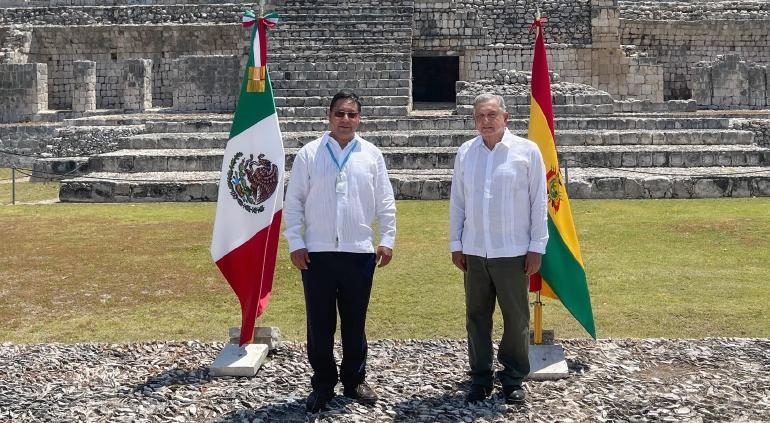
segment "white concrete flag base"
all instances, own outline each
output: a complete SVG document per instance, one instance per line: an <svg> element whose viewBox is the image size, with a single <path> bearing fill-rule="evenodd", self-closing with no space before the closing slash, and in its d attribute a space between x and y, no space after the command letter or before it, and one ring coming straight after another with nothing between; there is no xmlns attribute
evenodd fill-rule
<svg viewBox="0 0 770 423"><path fill-rule="evenodd" d="M569 373L564 351L561 345L556 344L544 345L546 344L534 345L530 344L529 349L530 373L527 379L532 380L554 380L568 377Z"/></svg>
<svg viewBox="0 0 770 423"><path fill-rule="evenodd" d="M210 374L213 376L232 376L251 377L255 375L267 357L268 349L268 345L264 344L247 344L242 347L236 344L228 343L215 359L210 368Z"/></svg>

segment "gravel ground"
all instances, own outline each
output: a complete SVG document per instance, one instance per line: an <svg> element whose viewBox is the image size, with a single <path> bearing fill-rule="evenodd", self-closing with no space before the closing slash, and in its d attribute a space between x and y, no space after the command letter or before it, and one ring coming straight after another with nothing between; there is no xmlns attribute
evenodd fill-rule
<svg viewBox="0 0 770 423"><path fill-rule="evenodd" d="M571 376L560 381L531 381L526 383L527 403L521 406L508 406L497 396L472 407L463 403L467 366L466 342L455 340L392 341L386 340L370 342L369 379L382 397L375 407L365 407L339 395L327 410L317 414L305 414L304 399L309 392L309 371L303 343L283 343L253 378L212 378L207 368L224 345L220 343L164 342L129 344L56 344L18 345L6 343L0 347L0 421L116 421L120 422L189 421L275 422L288 421L347 422L395 421L400 422L607 421L770 422L770 339L711 338L695 340L641 339L560 341L566 352Z"/></svg>

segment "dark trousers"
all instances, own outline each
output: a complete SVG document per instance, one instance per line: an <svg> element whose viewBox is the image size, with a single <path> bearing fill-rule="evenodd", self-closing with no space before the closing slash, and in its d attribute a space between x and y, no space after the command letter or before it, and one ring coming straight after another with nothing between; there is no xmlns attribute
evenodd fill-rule
<svg viewBox="0 0 770 423"><path fill-rule="evenodd" d="M503 368L497 374L498 378L503 386L519 386L530 371L528 354L529 334L528 279L524 271L524 256L500 258L487 258L470 255L466 255L465 291L466 295L466 322L472 383L491 388L493 384L493 350L492 337L495 300L499 303L503 320L503 333L499 346L497 358Z"/></svg>
<svg viewBox="0 0 770 423"><path fill-rule="evenodd" d="M365 324L375 266L375 253L320 252L311 252L307 270L302 271L307 318L307 348L308 358L314 373L311 379L313 390L332 391L337 383L338 374L333 351L338 312L339 311L342 346L342 360L340 368L339 379L345 387L353 388L365 380L367 349L367 341L365 333Z"/></svg>

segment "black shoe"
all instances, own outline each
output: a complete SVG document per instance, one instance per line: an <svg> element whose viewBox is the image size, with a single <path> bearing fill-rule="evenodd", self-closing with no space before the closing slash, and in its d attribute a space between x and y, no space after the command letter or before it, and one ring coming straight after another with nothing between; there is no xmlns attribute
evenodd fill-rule
<svg viewBox="0 0 770 423"><path fill-rule="evenodd" d="M362 404L369 405L374 405L378 399L378 396L372 387L369 386L366 382L362 382L354 387L348 388L347 386L344 390L344 396L354 399L358 402Z"/></svg>
<svg viewBox="0 0 770 423"><path fill-rule="evenodd" d="M478 384L472 384L466 396L465 401L467 403L474 403L486 399L491 393L492 389Z"/></svg>
<svg viewBox="0 0 770 423"><path fill-rule="evenodd" d="M329 401L333 398L333 392L324 392L317 390L313 390L307 398L306 403L306 411L310 413L316 413L326 406Z"/></svg>
<svg viewBox="0 0 770 423"><path fill-rule="evenodd" d="M508 404L519 404L524 403L525 399L525 393L521 385L512 385L503 387L503 397L507 405Z"/></svg>

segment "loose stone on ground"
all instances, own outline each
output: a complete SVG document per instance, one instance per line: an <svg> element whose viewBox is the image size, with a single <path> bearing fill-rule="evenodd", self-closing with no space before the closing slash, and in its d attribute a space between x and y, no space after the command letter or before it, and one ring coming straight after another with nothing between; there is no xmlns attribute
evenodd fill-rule
<svg viewBox="0 0 770 423"><path fill-rule="evenodd" d="M430 422L436 421L497 422L520 420L547 421L689 421L696 422L719 421L753 422L770 421L770 339L715 338L700 340L629 339L615 340L563 340L571 377L562 380L525 383L528 400L525 406L508 406L497 396L472 407L463 403L467 380L467 343L456 340L391 341L383 340L370 343L368 380L377 387L381 400L373 407L364 407L338 394L327 411L314 415L304 413L304 400L308 393L310 372L303 343L285 343L273 352L254 378L211 377L208 369L223 343L163 342L131 344L17 345L6 343L0 346L0 421L235 421L239 422L286 421L357 422L367 421Z"/></svg>

